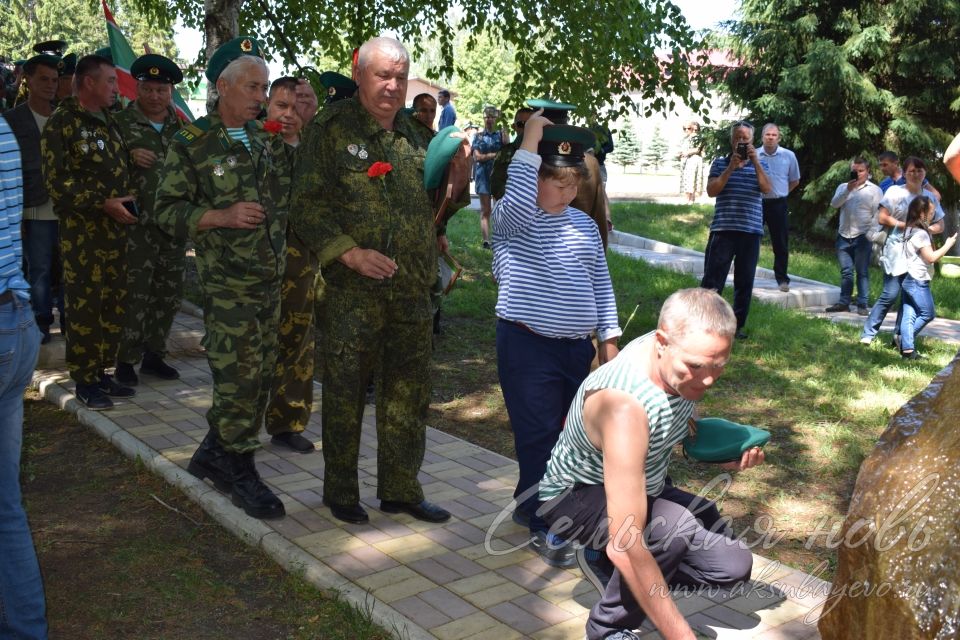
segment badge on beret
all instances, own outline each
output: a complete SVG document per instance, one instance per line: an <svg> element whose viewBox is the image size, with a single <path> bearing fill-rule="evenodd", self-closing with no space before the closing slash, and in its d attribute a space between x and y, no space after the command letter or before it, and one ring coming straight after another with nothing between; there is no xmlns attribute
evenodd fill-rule
<svg viewBox="0 0 960 640"><path fill-rule="evenodd" d="M213 172L215 176L222 177L224 174L224 170L221 164L220 163L216 163L213 168Z"/></svg>
<svg viewBox="0 0 960 640"><path fill-rule="evenodd" d="M252 42L248 39L241 40L240 46L241 50L247 53L251 52L253 48Z"/></svg>
<svg viewBox="0 0 960 640"><path fill-rule="evenodd" d="M571 151L571 146L570 142L565 141L558 144L558 153L564 155L569 155Z"/></svg>
<svg viewBox="0 0 960 640"><path fill-rule="evenodd" d="M152 76L158 76L160 72L158 67L151 67L148 73Z"/></svg>
<svg viewBox="0 0 960 640"><path fill-rule="evenodd" d="M236 156L230 156L226 158L226 162L229 167L232 168L236 167L237 163L237 159Z"/></svg>
<svg viewBox="0 0 960 640"><path fill-rule="evenodd" d="M355 144L350 144L347 146L347 150L351 155L356 156L359 150L357 145Z"/></svg>

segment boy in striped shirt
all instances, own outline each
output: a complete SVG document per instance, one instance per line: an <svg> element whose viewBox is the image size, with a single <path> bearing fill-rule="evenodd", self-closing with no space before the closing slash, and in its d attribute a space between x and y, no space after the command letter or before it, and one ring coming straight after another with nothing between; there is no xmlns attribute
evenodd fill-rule
<svg viewBox="0 0 960 640"><path fill-rule="evenodd" d="M590 611L586 629L587 640L603 638L633 639L633 632L648 616L664 638L692 640L696 637L669 595L670 586L733 585L750 577L753 557L747 545L735 539L713 503L673 487L667 474L671 451L687 434L695 403L724 371L738 324L730 305L714 291L697 288L677 291L668 298L661 309L657 330L630 342L615 360L591 373L576 394L563 431L540 484L543 516L555 533L587 546L577 554L582 570L604 596ZM764 462L763 450L753 447L738 461L719 465L723 470L742 470Z"/></svg>
<svg viewBox="0 0 960 640"><path fill-rule="evenodd" d="M520 476L514 495L518 504L513 520L530 527L533 546L549 565L563 567L574 565L573 548L562 540L548 538L546 523L535 513L540 506L537 488L575 392L588 373L595 353L591 337L598 334L601 362L609 361L617 355L617 338L621 335L613 291L597 225L584 213L569 206L585 173L584 150L593 147L593 137L589 130L562 125L554 126L538 112L527 121L523 141L509 165L506 192L493 214L493 271L500 287L496 306L498 375L515 439Z"/></svg>

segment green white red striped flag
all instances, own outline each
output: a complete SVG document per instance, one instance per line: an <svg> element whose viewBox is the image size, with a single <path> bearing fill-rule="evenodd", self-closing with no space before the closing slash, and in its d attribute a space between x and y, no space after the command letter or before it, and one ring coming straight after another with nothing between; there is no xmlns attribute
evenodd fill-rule
<svg viewBox="0 0 960 640"><path fill-rule="evenodd" d="M105 0L101 0L106 21L110 47L113 60L118 75L118 89L121 95L132 101L136 99L136 81L130 73L130 67L138 56L133 51L125 37L119 28L112 14L108 8ZM174 86L173 91L174 106L179 117L184 121L191 122L195 119L188 106L178 90Z"/></svg>

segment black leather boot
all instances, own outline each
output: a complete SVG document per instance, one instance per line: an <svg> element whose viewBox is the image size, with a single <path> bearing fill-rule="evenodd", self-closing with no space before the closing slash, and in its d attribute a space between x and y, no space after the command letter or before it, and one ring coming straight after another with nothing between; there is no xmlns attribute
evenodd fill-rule
<svg viewBox="0 0 960 640"><path fill-rule="evenodd" d="M261 479L254 465L254 451L243 453L227 452L233 474L233 482L231 490L231 498L234 505L243 509L246 514L252 517L260 519L273 519L285 517L285 509L283 503L267 486Z"/></svg>
<svg viewBox="0 0 960 640"><path fill-rule="evenodd" d="M217 489L225 493L229 493L233 485L233 474L227 452L219 442L215 431L211 429L205 437L192 457L187 469L189 473L202 480L209 478Z"/></svg>
<svg viewBox="0 0 960 640"><path fill-rule="evenodd" d="M163 357L159 354L146 350L140 368L140 372L147 374L166 380L174 380L179 378L179 372L173 367L165 363Z"/></svg>

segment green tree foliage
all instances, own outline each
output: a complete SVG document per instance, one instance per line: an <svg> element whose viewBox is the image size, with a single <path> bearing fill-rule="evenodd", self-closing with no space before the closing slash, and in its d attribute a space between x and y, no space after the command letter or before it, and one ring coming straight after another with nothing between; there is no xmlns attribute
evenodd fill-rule
<svg viewBox="0 0 960 640"><path fill-rule="evenodd" d="M617 133L617 138L614 150L610 155L613 162L623 167L624 172L626 172L627 167L636 164L641 156L642 149L634 130L632 123L627 121Z"/></svg>
<svg viewBox="0 0 960 640"><path fill-rule="evenodd" d="M337 60L349 60L351 50L370 37L389 32L411 47L415 59L424 52L424 43L439 43L437 62L427 75L434 78L454 78L456 70L455 48L459 34L468 34L468 49L483 46L480 34L486 34L496 48L515 51L516 72L510 79L509 97L503 107L514 108L531 95L561 96L580 106L579 116L602 112L613 117L641 108L651 112L672 108L679 99L696 106L699 102L691 86L691 53L702 45L670 0L621 0L617 2L597 2L593 0L544 0L532 3L507 0L383 0L379 2L329 0L161 0L138 0L157 12L179 17L190 27L207 28L208 49L239 32L256 34L265 42L269 55L293 67L298 54L314 58L324 53ZM695 74L692 83L699 84L702 76ZM640 95L636 103L629 95Z"/></svg>
<svg viewBox="0 0 960 640"><path fill-rule="evenodd" d="M829 211L827 202L838 184L845 179L850 159L858 154L871 158L886 148L926 159L932 168L930 179L952 199L960 193L937 161L960 127L960 4L954 0L920 0L906 3L865 0L838 3L830 0L785 1L745 0L741 6L741 20L728 23L732 35L718 45L730 45L741 66L722 72L722 82L736 103L743 105L758 128L768 121L779 123L784 145L796 151L803 177L792 209L806 226ZM722 153L729 153L727 132L714 138Z"/></svg>
<svg viewBox="0 0 960 640"><path fill-rule="evenodd" d="M483 118L482 114L484 106L491 105L501 109L508 104L511 83L517 70L512 48L497 45L489 34L481 33L475 37L464 39L455 50L455 66L456 74L450 88L458 95L455 104L458 115L458 121L461 125L470 121L483 128ZM512 112L504 111L504 117L512 117Z"/></svg>
<svg viewBox="0 0 960 640"><path fill-rule="evenodd" d="M655 172L658 171L666 159L666 156L670 146L663 136L659 125L657 125L643 155L647 165L652 165Z"/></svg>
<svg viewBox="0 0 960 640"><path fill-rule="evenodd" d="M12 59L34 56L32 45L38 42L53 39L62 39L68 43L67 52L86 55L108 44L106 24L100 3L87 0L0 0L0 54ZM165 13L158 18L141 11L132 0L107 3L136 54L144 53L144 45L148 45L154 52L173 57L177 56L170 19Z"/></svg>

